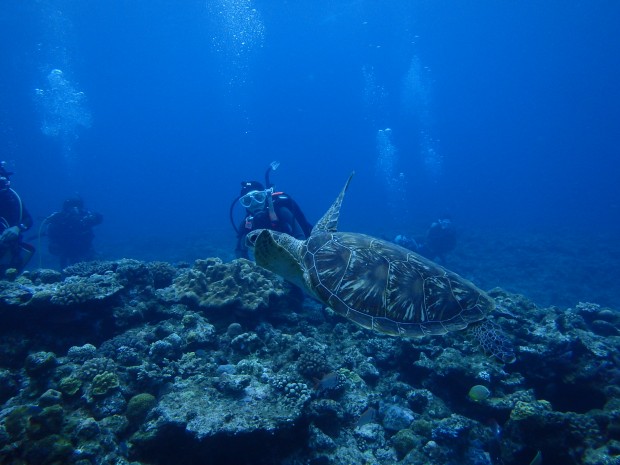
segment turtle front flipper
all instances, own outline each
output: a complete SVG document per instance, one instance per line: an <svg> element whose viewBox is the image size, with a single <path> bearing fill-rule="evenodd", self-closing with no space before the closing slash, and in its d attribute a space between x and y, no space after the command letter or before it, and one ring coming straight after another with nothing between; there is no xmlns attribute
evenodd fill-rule
<svg viewBox="0 0 620 465"><path fill-rule="evenodd" d="M319 231L332 232L336 232L339 217L340 209L346 192L355 172L352 172L349 177L344 187L337 198L329 209L313 228L312 233L313 234Z"/></svg>

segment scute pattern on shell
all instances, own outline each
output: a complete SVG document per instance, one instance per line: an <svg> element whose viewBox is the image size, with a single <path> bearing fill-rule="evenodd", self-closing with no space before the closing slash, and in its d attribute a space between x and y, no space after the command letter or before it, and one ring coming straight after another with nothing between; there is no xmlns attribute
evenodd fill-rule
<svg viewBox="0 0 620 465"><path fill-rule="evenodd" d="M317 297L338 313L367 328L388 334L411 337L429 334L444 334L449 331L464 329L468 324L483 319L494 307L493 300L466 280L434 263L404 248L385 241L358 233L314 232L302 249L302 261L307 270L307 286L316 293Z"/></svg>

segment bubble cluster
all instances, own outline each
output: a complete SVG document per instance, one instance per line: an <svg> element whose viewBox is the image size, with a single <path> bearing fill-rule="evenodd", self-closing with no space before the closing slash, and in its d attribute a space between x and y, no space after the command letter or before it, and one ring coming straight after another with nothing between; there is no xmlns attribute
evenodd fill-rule
<svg viewBox="0 0 620 465"><path fill-rule="evenodd" d="M407 216L408 209L406 199L406 177L404 173L397 171L397 150L392 141L392 130L388 128L377 130L376 140L377 154L377 172L381 174L382 180L386 186L388 197L388 205L394 218L402 218Z"/></svg>
<svg viewBox="0 0 620 465"><path fill-rule="evenodd" d="M389 127L385 129L380 129L377 131L376 142L378 157L377 159L378 169L389 184L394 172L396 160L396 149L392 142L392 131Z"/></svg>
<svg viewBox="0 0 620 465"><path fill-rule="evenodd" d="M64 141L69 143L77 138L79 128L90 128L92 120L91 114L86 105L86 97L84 93L76 89L72 83L66 77L61 69L52 69L46 77L46 87L35 89L35 100L39 108L42 120L41 131L48 136L59 136Z"/></svg>
<svg viewBox="0 0 620 465"><path fill-rule="evenodd" d="M237 81L243 85L248 67L248 60L252 53L263 47L265 28L259 12L253 5L252 0L207 0L206 5L210 17L214 23L214 33L212 37L212 44L215 51L223 55L227 64L232 68L230 76L231 82Z"/></svg>
<svg viewBox="0 0 620 465"><path fill-rule="evenodd" d="M378 116L379 121L382 121L386 113L386 105L387 93L384 87L377 82L374 66L362 66L362 72L364 83L364 88L363 92L364 104L368 113L375 120Z"/></svg>
<svg viewBox="0 0 620 465"><path fill-rule="evenodd" d="M432 136L434 123L431 109L432 105L432 79L430 69L422 65L418 57L414 56L403 80L402 91L402 104L404 111L415 119L418 127L419 135L419 149L424 167L428 176L432 180L437 180L442 172L443 159L437 149L437 142Z"/></svg>
<svg viewBox="0 0 620 465"><path fill-rule="evenodd" d="M432 99L432 81L430 69L422 65L418 57L414 56L411 61L402 83L402 101L403 109L408 113L415 116L422 124L431 124L431 114L430 110Z"/></svg>
<svg viewBox="0 0 620 465"><path fill-rule="evenodd" d="M420 150L422 157L423 164L428 175L431 180L435 181L441 176L443 165L443 158L436 148L438 142L430 137L430 135L426 133L422 133L420 136Z"/></svg>

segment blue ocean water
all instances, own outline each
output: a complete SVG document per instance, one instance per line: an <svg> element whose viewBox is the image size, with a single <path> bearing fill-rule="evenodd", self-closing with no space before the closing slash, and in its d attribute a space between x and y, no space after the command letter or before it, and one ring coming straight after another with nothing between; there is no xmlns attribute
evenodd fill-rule
<svg viewBox="0 0 620 465"><path fill-rule="evenodd" d="M620 63L616 57L620 36L620 3L605 1L494 2L402 1L171 0L84 2L65 0L5 1L0 12L1 57L0 92L0 156L15 173L12 182L39 225L67 196L79 191L89 208L103 213L105 221L97 230L97 247L105 258L131 257L170 260L178 258L169 251L191 249L196 259L219 249L227 259L235 244L228 210L242 180L261 179L271 160L282 162L271 180L297 199L313 223L322 215L353 170L357 171L342 213L342 228L390 237L422 231L438 216L448 212L467 240L460 245L494 260L478 267L495 276L500 267L507 281L478 278L481 284L528 292L518 286L520 278L541 272L527 269L547 252L545 289L572 279L589 286L574 298L588 299L588 289L609 288L618 269L620 218L620 142ZM538 244L510 280L502 254L521 253L523 243L506 243L502 237ZM598 300L610 306L619 294L612 290ZM552 258L558 243L566 244L562 260ZM51 267L43 238L38 255ZM461 271L474 270L461 261Z"/></svg>

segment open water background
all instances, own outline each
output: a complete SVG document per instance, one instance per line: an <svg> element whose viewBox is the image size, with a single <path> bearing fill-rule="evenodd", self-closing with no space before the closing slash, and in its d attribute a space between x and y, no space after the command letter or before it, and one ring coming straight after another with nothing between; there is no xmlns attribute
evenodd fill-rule
<svg viewBox="0 0 620 465"><path fill-rule="evenodd" d="M400 233L421 235L436 216L449 212L462 237L449 266L485 287L501 286L525 294L544 304L571 305L586 299L618 308L620 265L620 187L620 61L616 58L620 35L620 3L607 1L455 1L111 0L103 2L68 0L4 0L0 12L0 156L15 173L12 182L37 221L34 229L70 195L79 191L88 206L104 214L104 224L97 228L96 246L104 258L190 260L216 254L230 260L235 238L227 216L241 180L260 179L272 159L282 163L271 179L297 200L313 223L325 212L353 169L357 173L343 208L341 228L391 238ZM54 266L43 238L32 266Z"/></svg>

